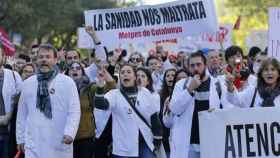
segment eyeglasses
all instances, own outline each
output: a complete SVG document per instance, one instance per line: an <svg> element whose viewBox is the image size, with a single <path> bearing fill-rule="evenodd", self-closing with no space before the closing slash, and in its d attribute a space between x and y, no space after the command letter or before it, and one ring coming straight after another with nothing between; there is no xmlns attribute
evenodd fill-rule
<svg viewBox="0 0 280 158"><path fill-rule="evenodd" d="M135 62L136 61L137 62L141 62L141 58L130 58L130 60L128 61Z"/></svg>

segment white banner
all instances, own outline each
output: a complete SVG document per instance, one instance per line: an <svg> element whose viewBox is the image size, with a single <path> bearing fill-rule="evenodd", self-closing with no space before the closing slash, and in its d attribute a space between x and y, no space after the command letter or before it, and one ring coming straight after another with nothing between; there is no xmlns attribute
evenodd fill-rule
<svg viewBox="0 0 280 158"><path fill-rule="evenodd" d="M218 110L210 113L206 112L199 113L200 131L200 140L201 158L245 158L249 157L258 158L275 158L280 156L280 108L247 108L249 109L233 108L235 109L223 110Z"/></svg>
<svg viewBox="0 0 280 158"><path fill-rule="evenodd" d="M78 36L78 40L77 42L78 48L90 49L94 48L94 44L93 41L91 37L86 31L84 27L79 27L77 31Z"/></svg>
<svg viewBox="0 0 280 158"><path fill-rule="evenodd" d="M260 48L262 50L263 50L267 47L268 41L268 31L266 30L254 30L248 35L250 36L247 36L246 40L246 44L248 48L252 48L250 47L256 46Z"/></svg>
<svg viewBox="0 0 280 158"><path fill-rule="evenodd" d="M224 24L221 24L218 31L214 33L209 33L205 32L201 34L199 35L201 36L188 37L184 39L183 40L185 46L188 46L190 42L191 43L195 43L197 47L197 49L209 48L210 49L225 49L231 46L232 44L232 32L233 26L228 24L222 25Z"/></svg>
<svg viewBox="0 0 280 158"><path fill-rule="evenodd" d="M102 9L85 11L85 22L86 26L93 26L101 40L103 44L110 46L111 44L117 45L124 42L151 41L157 41L171 39L188 36L198 35L204 32L216 32L218 28L214 2L213 0L183 0L152 6L145 6L125 8L107 9Z"/></svg>
<svg viewBox="0 0 280 158"><path fill-rule="evenodd" d="M274 57L276 57L280 62L280 8L269 8L269 48L268 55Z"/></svg>

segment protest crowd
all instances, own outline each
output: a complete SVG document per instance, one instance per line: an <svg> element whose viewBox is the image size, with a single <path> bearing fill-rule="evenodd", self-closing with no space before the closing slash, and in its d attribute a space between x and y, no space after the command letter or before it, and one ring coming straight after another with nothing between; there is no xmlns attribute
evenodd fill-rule
<svg viewBox="0 0 280 158"><path fill-rule="evenodd" d="M15 63L10 64L5 61L4 49L0 49L0 158L24 157L29 158L183 158L201 158L200 143L204 140L200 139L201 128L198 114L203 111L209 112L226 110L236 108L274 107L280 105L280 64L277 59L269 56L267 48L263 51L256 45L247 52L237 45L232 45L225 49L214 49L206 48L195 50L191 52L182 51L171 54L165 49L164 43L154 46L156 51L145 56L140 51L130 52L124 49L109 50L106 45L102 42L104 37L98 35L93 26L86 26L85 29L94 45L89 58L82 59L79 50L74 48L66 50L62 48L58 50L51 44L34 44L27 54L16 54ZM279 126L275 141L279 140ZM277 149L273 154L277 155Z"/></svg>

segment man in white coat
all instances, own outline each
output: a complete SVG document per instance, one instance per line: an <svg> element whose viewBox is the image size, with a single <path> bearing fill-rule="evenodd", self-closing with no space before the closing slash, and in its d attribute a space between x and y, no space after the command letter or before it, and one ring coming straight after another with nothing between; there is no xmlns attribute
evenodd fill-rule
<svg viewBox="0 0 280 158"><path fill-rule="evenodd" d="M194 76L188 79L189 80L184 79L179 81L175 86L170 103L169 107L172 115L174 116L170 134L170 145L171 149L170 158L200 158L200 143L199 130L198 112L215 108L218 109L222 104L224 108L231 105L227 102L225 93L222 92L222 96L220 98L216 87L217 79L210 76L206 74L206 58L203 53L199 51L190 55L189 60L189 65L190 71Z"/></svg>
<svg viewBox="0 0 280 158"><path fill-rule="evenodd" d="M54 47L48 44L44 45L40 45L37 58L38 70L37 74L24 81L18 107L18 110L16 126L16 135L20 150L24 151L27 158L69 158L73 157L73 147L72 143L74 139L79 126L80 116L80 104L79 97L75 83L71 78L60 73L56 65L57 53Z"/></svg>

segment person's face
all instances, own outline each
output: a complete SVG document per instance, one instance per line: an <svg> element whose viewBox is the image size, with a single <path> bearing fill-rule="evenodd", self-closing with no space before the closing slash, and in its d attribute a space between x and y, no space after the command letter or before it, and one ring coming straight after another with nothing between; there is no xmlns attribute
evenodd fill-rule
<svg viewBox="0 0 280 158"><path fill-rule="evenodd" d="M219 52L213 51L211 52L209 52L208 57L208 67L211 68L219 68L221 66L221 62Z"/></svg>
<svg viewBox="0 0 280 158"><path fill-rule="evenodd" d="M274 85L277 84L277 81L279 77L279 73L277 69L272 65L271 64L269 65L265 68L264 69L261 74L266 84L270 85Z"/></svg>
<svg viewBox="0 0 280 158"><path fill-rule="evenodd" d="M185 56L184 52L181 52L177 54L177 59L178 61L182 61L183 60Z"/></svg>
<svg viewBox="0 0 280 158"><path fill-rule="evenodd" d="M231 67L235 67L237 63L238 60L241 64L242 62L242 60L243 58L240 52L239 51L236 55L232 56L229 58L228 59L228 63Z"/></svg>
<svg viewBox="0 0 280 158"><path fill-rule="evenodd" d="M146 87L149 83L147 75L142 71L140 70L138 71L137 72L137 85L142 87Z"/></svg>
<svg viewBox="0 0 280 158"><path fill-rule="evenodd" d="M68 51L66 54L66 62L69 66L71 63L78 62L79 62L80 58L79 60L79 56L77 52L75 51Z"/></svg>
<svg viewBox="0 0 280 158"><path fill-rule="evenodd" d="M255 61L254 60L254 65L257 64L261 65L263 61L265 61L268 57L265 55L257 55Z"/></svg>
<svg viewBox="0 0 280 158"><path fill-rule="evenodd" d="M161 62L159 60L155 59L150 59L152 60L149 60L148 66L151 71L153 72L160 69L161 67Z"/></svg>
<svg viewBox="0 0 280 158"><path fill-rule="evenodd" d="M171 87L172 86L175 75L176 72L172 70L171 70L169 71L168 71L165 77L165 80L167 84L167 86Z"/></svg>
<svg viewBox="0 0 280 158"><path fill-rule="evenodd" d="M133 65L134 66L142 66L143 64L141 60L141 57L138 55L132 55L129 60L129 63Z"/></svg>
<svg viewBox="0 0 280 158"><path fill-rule="evenodd" d="M70 66L69 71L69 75L72 79L77 80L81 78L82 76L82 68L79 64L75 63L74 63Z"/></svg>
<svg viewBox="0 0 280 158"><path fill-rule="evenodd" d="M56 63L56 57L54 56L54 52L51 50L44 49L40 49L38 52L37 63L39 70L44 73L49 72Z"/></svg>
<svg viewBox="0 0 280 158"><path fill-rule="evenodd" d="M32 62L36 62L38 51L39 48L32 48L30 55L30 57L32 61Z"/></svg>
<svg viewBox="0 0 280 158"><path fill-rule="evenodd" d="M176 63L177 62L177 58L175 57L169 57L170 64L171 63Z"/></svg>
<svg viewBox="0 0 280 158"><path fill-rule="evenodd" d="M266 55L257 55L254 62L253 63L253 70L255 74L258 73L259 70L263 61L264 61L268 58L267 57Z"/></svg>
<svg viewBox="0 0 280 158"><path fill-rule="evenodd" d="M187 78L188 77L186 73L185 72L181 72L177 75L176 82L184 78Z"/></svg>
<svg viewBox="0 0 280 158"><path fill-rule="evenodd" d="M108 63L112 65L114 65L114 60L113 62L114 58L113 55L109 55L111 56L108 56Z"/></svg>
<svg viewBox="0 0 280 158"><path fill-rule="evenodd" d="M18 58L17 60L16 58L15 69L16 71L20 71L22 68L26 63L27 62L23 59Z"/></svg>
<svg viewBox="0 0 280 158"><path fill-rule="evenodd" d="M120 71L120 78L121 84L125 87L131 87L135 85L136 80L136 76L134 72L132 67L130 66L123 66Z"/></svg>
<svg viewBox="0 0 280 158"><path fill-rule="evenodd" d="M203 75L205 71L206 66L203 62L203 59L200 57L194 57L190 59L190 64L189 64L190 66L189 68L190 72L194 75L198 75L197 74L199 75Z"/></svg>
<svg viewBox="0 0 280 158"><path fill-rule="evenodd" d="M22 71L22 76L23 80L24 80L31 76L35 73L35 71L32 66L28 65L24 67Z"/></svg>

